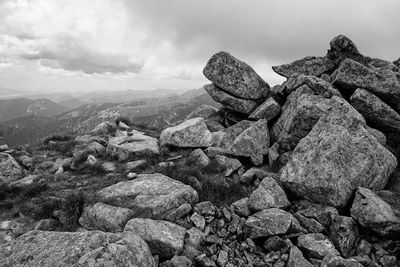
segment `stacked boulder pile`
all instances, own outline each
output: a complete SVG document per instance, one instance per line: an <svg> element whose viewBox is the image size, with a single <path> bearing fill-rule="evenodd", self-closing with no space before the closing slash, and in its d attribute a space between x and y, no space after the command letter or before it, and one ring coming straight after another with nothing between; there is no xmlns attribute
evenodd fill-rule
<svg viewBox="0 0 400 267"><path fill-rule="evenodd" d="M247 64L224 52L213 55L204 69L204 75L213 83L203 86L210 96L223 106L219 109L209 106L202 106L187 116L186 120L162 131L159 140L108 122L100 124L92 134L77 137L76 155L57 170L86 168L91 155L107 155L122 162L135 157L136 161L126 163L126 168L139 173L96 192L97 202L85 205L79 220L80 227L77 232L55 232L50 225L39 224L36 229L0 245L0 265L65 266L212 266L230 267L237 266L286 266L290 267L327 266L383 267L400 266L400 195L397 163L400 144L393 141L400 133L400 74L398 61L393 62L367 57L361 54L351 40L344 36L337 36L331 42L327 55L323 57L306 57L288 64L272 67L275 72L287 78L283 84L271 87ZM190 150L190 162L203 168L219 166L222 171L221 178L253 190L250 195L227 205L217 206L209 201L199 202L199 194L194 188L165 175L153 172L141 172L140 166L147 163L140 157L158 155L164 146ZM1 152L2 179L23 175L17 162L6 152ZM1 230L11 231L14 226L10 223L1 223ZM83 153L85 160L78 160Z"/></svg>

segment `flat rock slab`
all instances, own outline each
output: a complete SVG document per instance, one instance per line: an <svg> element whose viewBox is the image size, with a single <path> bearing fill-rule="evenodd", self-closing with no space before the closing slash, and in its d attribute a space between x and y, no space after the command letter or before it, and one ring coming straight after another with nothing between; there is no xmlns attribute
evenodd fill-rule
<svg viewBox="0 0 400 267"><path fill-rule="evenodd" d="M292 224L294 217L289 213L285 211L275 208L271 208L256 213L250 216L246 221L245 225L246 231L250 238L266 237L276 235L285 234L289 229Z"/></svg>
<svg viewBox="0 0 400 267"><path fill-rule="evenodd" d="M102 203L97 203L92 206L85 207L80 219L79 220L80 225L90 230L99 230L107 232L122 232L125 225L130 219L134 217L135 213L130 209L117 207Z"/></svg>
<svg viewBox="0 0 400 267"><path fill-rule="evenodd" d="M373 230L381 235L385 236L389 236L395 233L399 234L400 228L400 219L396 215L394 211L391 206L370 190L366 188L359 187L356 193L355 198L353 204L351 208L351 216L362 226Z"/></svg>
<svg viewBox="0 0 400 267"><path fill-rule="evenodd" d="M180 226L170 222L166 221L136 218L129 221L125 227L124 232L131 232L145 240L154 255L158 255L162 258L170 258L181 253L183 249L186 229Z"/></svg>
<svg viewBox="0 0 400 267"><path fill-rule="evenodd" d="M203 74L211 81L223 90L236 97L246 99L258 99L266 97L269 93L269 85L246 63L237 59L228 53L223 51L212 56L203 70Z"/></svg>
<svg viewBox="0 0 400 267"><path fill-rule="evenodd" d="M249 119L257 120L258 119L265 119L269 121L278 116L281 110L281 106L271 97L269 97L266 101L259 106L250 114Z"/></svg>
<svg viewBox="0 0 400 267"><path fill-rule="evenodd" d="M394 170L397 164L395 156L379 143L365 128L365 122L363 117L343 99L334 96L332 99L336 98L336 104L330 111L325 113L314 126L311 132L299 142L287 164L283 169L281 179L284 185L299 197L307 199L317 203L339 207L343 207L347 205L354 191L360 186L366 187L378 190L382 189L386 186L389 176Z"/></svg>
<svg viewBox="0 0 400 267"><path fill-rule="evenodd" d="M155 262L148 246L144 240L130 232L114 234L98 231L76 232L58 232L36 231L30 231L21 236L13 241L0 246L0 266L41 266L45 267L66 266L144 266L156 266Z"/></svg>
<svg viewBox="0 0 400 267"><path fill-rule="evenodd" d="M298 77L296 76L303 75L319 76L331 70L335 67L335 63L327 57L313 57L309 56L302 59L297 60L291 63L277 66L273 66L272 69L278 74L287 78Z"/></svg>
<svg viewBox="0 0 400 267"><path fill-rule="evenodd" d="M133 180L120 182L100 190L97 194L100 198L101 201L106 201L116 206L129 208L135 213L135 217L158 219L164 219L166 215L176 209L183 204L187 203L191 205L198 201L198 194L193 188L178 181L161 174L156 173L154 174L141 174Z"/></svg>
<svg viewBox="0 0 400 267"><path fill-rule="evenodd" d="M231 110L244 114L249 115L258 107L258 102L255 100L238 98L224 91L220 88L214 84L209 84L204 86L204 88L209 95L213 98L213 100L221 104L228 109Z"/></svg>
<svg viewBox="0 0 400 267"><path fill-rule="evenodd" d="M117 157L119 161L125 160L131 157L136 158L146 156L152 156L157 155L161 152L159 152L158 140L155 138L147 136L137 131L132 131L130 136L122 135L117 136L109 139L109 143L106 150L109 155L113 157Z"/></svg>
<svg viewBox="0 0 400 267"><path fill-rule="evenodd" d="M185 121L177 126L171 127L164 129L160 135L160 141L161 145L170 145L178 147L208 147L212 145L212 137L211 133L206 126L203 118L197 117Z"/></svg>

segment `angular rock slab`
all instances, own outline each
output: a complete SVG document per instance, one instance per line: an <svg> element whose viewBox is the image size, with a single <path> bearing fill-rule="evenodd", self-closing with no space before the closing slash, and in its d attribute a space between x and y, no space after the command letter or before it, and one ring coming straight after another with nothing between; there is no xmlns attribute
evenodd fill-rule
<svg viewBox="0 0 400 267"><path fill-rule="evenodd" d="M208 130L203 118L199 117L197 118L189 119L180 124L176 126L167 128L163 130L160 136L160 141L161 145L170 145L178 147L208 147L212 145L212 136L210 131Z"/></svg>
<svg viewBox="0 0 400 267"><path fill-rule="evenodd" d="M396 131L400 131L400 115L388 105L381 100L376 96L369 92L363 89L357 89L353 94L350 99L352 106L360 112L364 116L367 121L372 123L377 126L381 129L386 130L390 129Z"/></svg>
<svg viewBox="0 0 400 267"><path fill-rule="evenodd" d="M11 242L5 244L0 247L0 266L41 266L45 267L64 266L150 266L157 266L147 244L139 237L130 232L114 234L98 231L76 232L58 232L36 231L30 231Z"/></svg>
<svg viewBox="0 0 400 267"><path fill-rule="evenodd" d="M6 153L0 153L0 182L12 182L18 180L22 177L23 173L23 169L22 168L14 158L10 155Z"/></svg>
<svg viewBox="0 0 400 267"><path fill-rule="evenodd" d="M161 174L156 173L154 174L141 174L133 180L120 182L100 190L97 194L103 202L106 201L116 206L125 207L130 209L135 212L135 217L158 219L164 219L166 215L176 209L183 204L187 203L192 205L198 201L198 193L191 187Z"/></svg>
<svg viewBox="0 0 400 267"><path fill-rule="evenodd" d="M109 155L113 157L117 157L119 161L125 160L131 157L153 156L159 154L159 148L157 139L145 135L140 132L136 131L132 131L130 136L122 135L117 136L109 139L109 143L106 150Z"/></svg>
<svg viewBox="0 0 400 267"><path fill-rule="evenodd" d="M253 120L261 119L265 119L268 121L278 116L281 110L281 106L271 97L269 97L266 101L259 106L250 114L249 119L255 119Z"/></svg>
<svg viewBox="0 0 400 267"><path fill-rule="evenodd" d="M131 232L136 235L142 238L149 245L150 249L154 255L158 255L162 258L170 258L181 253L183 249L186 229L180 226L170 222L166 221L157 221L149 219L135 218L130 220L125 227L124 232Z"/></svg>
<svg viewBox="0 0 400 267"><path fill-rule="evenodd" d="M80 219L79 220L80 225L90 230L99 230L107 232L122 232L126 223L132 218L133 218L135 214L132 210L125 208L115 207L107 204L101 203L97 203L92 206L85 207Z"/></svg>
<svg viewBox="0 0 400 267"><path fill-rule="evenodd" d="M297 90L289 96L287 101L282 109L282 113L279 118L274 124L271 130L271 134L274 140L279 143L280 147L281 148L287 151L292 150L302 138L308 134L324 112L328 110L331 106L331 100L326 99L319 95L308 94L308 93L303 94L304 90L309 89L308 85L303 87Z"/></svg>
<svg viewBox="0 0 400 267"><path fill-rule="evenodd" d="M254 123L237 136L231 145L227 149L232 155L239 156L250 157L254 165L259 165L263 163L263 155L268 154L268 149L270 145L270 138L269 134L268 123L266 119L260 119Z"/></svg>
<svg viewBox="0 0 400 267"><path fill-rule="evenodd" d="M347 37L343 35L339 35L335 37L330 41L330 50L328 50L327 57L332 60L338 65L341 61L347 58L360 62L365 62L366 60L364 56L358 51L358 49L354 43Z"/></svg>
<svg viewBox="0 0 400 267"><path fill-rule="evenodd" d="M213 100L221 104L228 109L231 110L244 114L249 115L258 107L258 102L254 100L246 99L239 98L231 95L225 92L220 88L213 84L209 84L204 86L204 88L208 94L212 97Z"/></svg>
<svg viewBox="0 0 400 267"><path fill-rule="evenodd" d="M337 102L334 107L323 115L314 126L311 132L299 142L287 164L282 171L281 180L284 185L299 197L323 204L338 207L346 206L357 186L361 186L379 190L385 187L391 174L397 165L397 159L371 135L365 128L365 122L362 116L343 99L333 97Z"/></svg>
<svg viewBox="0 0 400 267"><path fill-rule="evenodd" d="M351 208L351 216L362 226L373 230L381 235L385 236L389 236L395 233L398 234L400 230L400 218L397 217L391 206L380 198L374 193L370 190L366 188L359 187L356 193L355 198L353 204Z"/></svg>
<svg viewBox="0 0 400 267"><path fill-rule="evenodd" d="M328 82L320 78L313 76L303 75L297 76L299 77L289 79L283 84L287 93L290 93L294 91L298 88L304 85L306 85L310 88L317 94L320 95L325 98L330 98L335 95L337 96L341 96L340 92L335 88Z"/></svg>
<svg viewBox="0 0 400 267"><path fill-rule="evenodd" d="M335 67L335 63L327 57L313 57L309 56L299 60L297 60L291 63L277 66L273 66L272 69L278 74L284 77L289 78L298 77L296 76L302 75L319 76L331 70Z"/></svg>
<svg viewBox="0 0 400 267"><path fill-rule="evenodd" d="M284 191L273 178L269 177L265 177L262 181L257 189L250 195L249 202L249 208L254 211L260 211L271 208L282 208L289 207L290 203Z"/></svg>
<svg viewBox="0 0 400 267"><path fill-rule="evenodd" d="M258 99L266 97L269 93L270 86L246 63L237 59L228 53L223 51L221 51L211 57L204 69L203 74L211 81L226 92L236 97L246 99Z"/></svg>
<svg viewBox="0 0 400 267"><path fill-rule="evenodd" d="M245 229L248 234L250 238L266 237L270 236L283 234L287 233L294 219L294 217L289 213L285 211L275 208L271 208L256 213L250 216L246 221L245 225Z"/></svg>
<svg viewBox="0 0 400 267"><path fill-rule="evenodd" d="M294 246L290 247L289 258L287 262L287 267L313 267L314 265L304 258L303 254L298 247Z"/></svg>
<svg viewBox="0 0 400 267"><path fill-rule="evenodd" d="M300 235L298 239L298 245L305 253L308 257L319 259L323 259L326 255L330 254L339 255L339 253L336 249L334 245L327 237L320 233L310 233L312 234L308 234Z"/></svg>
<svg viewBox="0 0 400 267"><path fill-rule="evenodd" d="M218 108L205 104L203 104L194 110L189 114L187 116L185 119L186 120L194 118L201 117L205 119L208 119L212 117L216 117L218 112Z"/></svg>
<svg viewBox="0 0 400 267"><path fill-rule="evenodd" d="M349 90L354 90L358 88L364 89L374 94L397 111L400 111L400 82L395 72L386 70L370 69L362 64L350 59L344 59L341 63L334 76L333 84L337 87Z"/></svg>

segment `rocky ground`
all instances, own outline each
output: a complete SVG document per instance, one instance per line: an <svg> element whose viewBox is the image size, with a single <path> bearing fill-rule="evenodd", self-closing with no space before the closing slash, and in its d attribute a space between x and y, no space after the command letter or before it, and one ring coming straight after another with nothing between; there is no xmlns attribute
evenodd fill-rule
<svg viewBox="0 0 400 267"><path fill-rule="evenodd" d="M400 173L397 165L400 154L400 83L399 60L392 62L363 56L352 41L344 36L338 36L331 40L327 55L323 57L307 57L288 64L273 67L274 71L288 79L282 84L271 88L250 66L224 51L213 55L204 69L204 75L213 83L203 86L212 98L224 106L220 109L203 104L183 120L163 130L160 136L147 135L118 120L101 123L88 133L74 137L56 136L45 140L42 147L29 150L0 147L0 266L283 266L384 266L400 266Z"/></svg>

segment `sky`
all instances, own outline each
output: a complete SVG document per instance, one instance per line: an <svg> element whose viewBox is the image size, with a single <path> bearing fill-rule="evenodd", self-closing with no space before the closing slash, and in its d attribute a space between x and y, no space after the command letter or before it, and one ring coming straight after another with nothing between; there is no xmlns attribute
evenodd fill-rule
<svg viewBox="0 0 400 267"><path fill-rule="evenodd" d="M178 89L196 89L209 82L202 75L202 69L213 54L223 50L252 66L261 77L271 85L282 83L284 79L272 71L271 66L288 63L306 56L324 56L329 48L329 41L335 36L342 34L353 40L362 54L392 61L400 57L400 0L337 0L333 1L317 0L275 0L126 0L0 0L0 87L29 91L46 91L57 92L70 91L123 90L127 89L148 90L159 88Z"/></svg>

